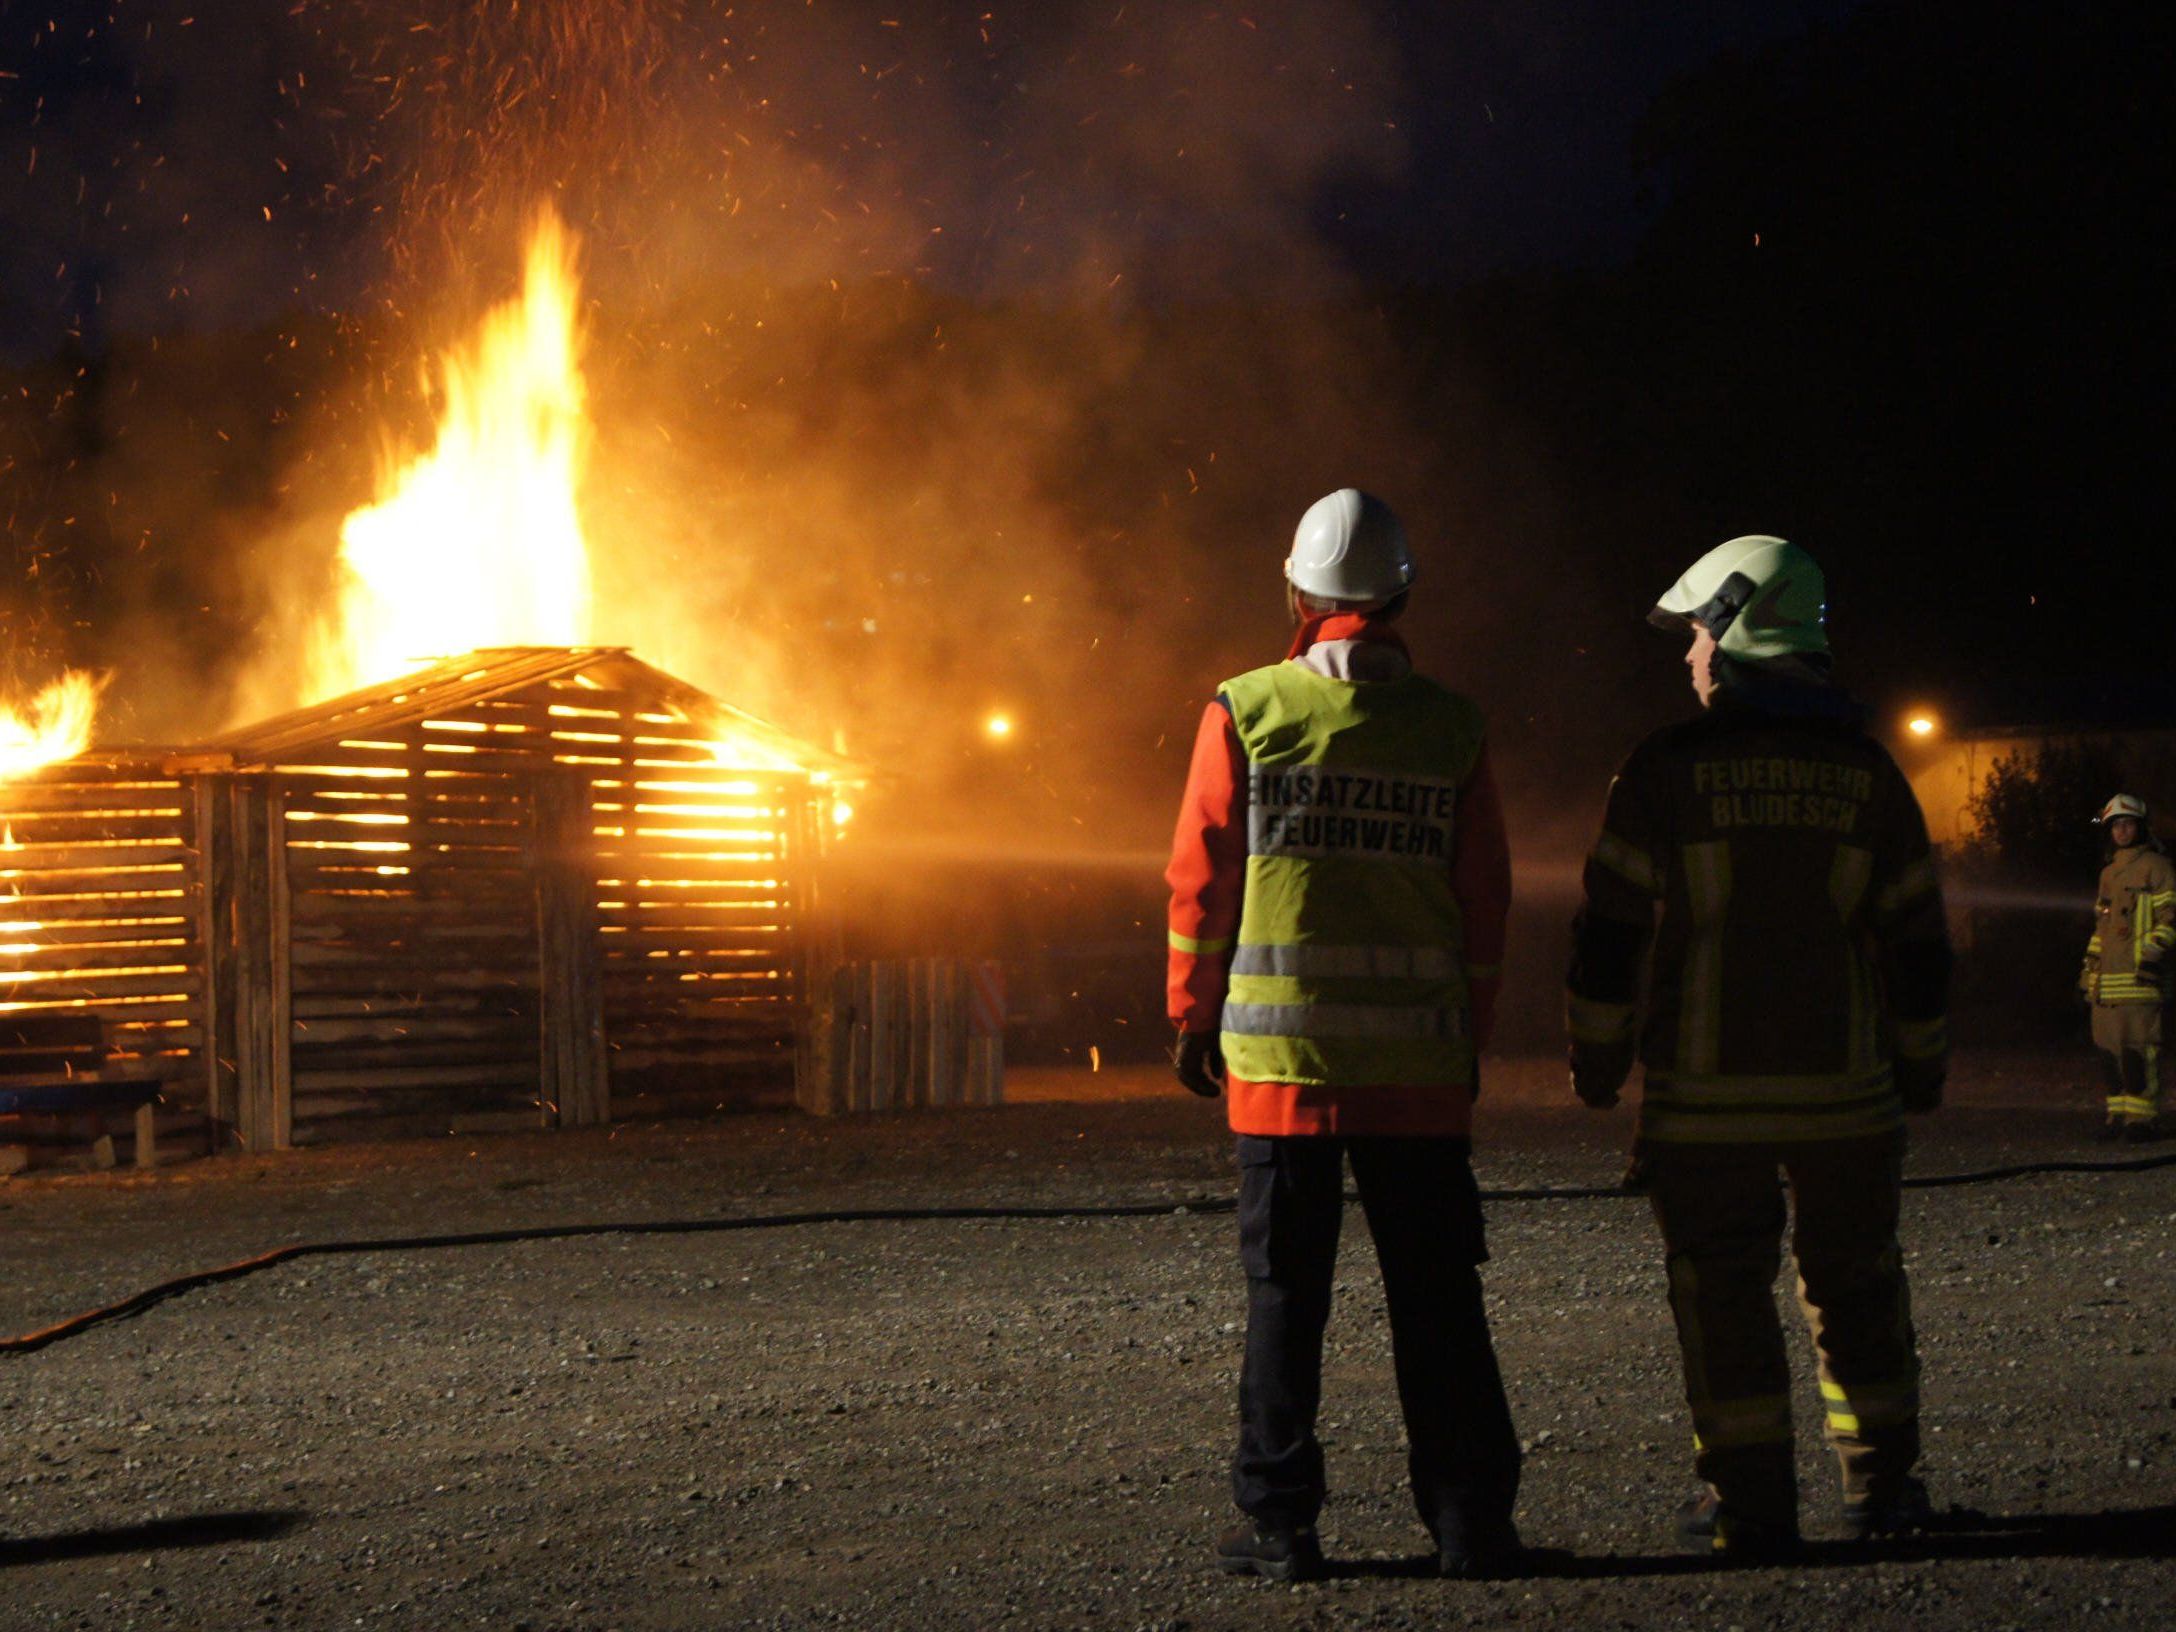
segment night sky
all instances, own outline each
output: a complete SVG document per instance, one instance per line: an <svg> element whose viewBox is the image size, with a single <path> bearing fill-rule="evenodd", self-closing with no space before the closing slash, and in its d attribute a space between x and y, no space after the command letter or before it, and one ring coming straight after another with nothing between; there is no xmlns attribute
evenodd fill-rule
<svg viewBox="0 0 2176 1632"><path fill-rule="evenodd" d="M0 476L5 478L0 681L31 686L64 661L106 666L116 732L174 739L247 712L252 666L323 583L338 513L361 498L383 432L415 432L417 361L506 287L521 216L547 195L585 237L610 536L699 613L756 702L813 731L848 715L869 751L979 762L962 726L990 698L1026 707L1018 782L1056 800L1073 776L1125 807L1106 827L1156 829L1190 718L1220 675L1276 654L1276 560L1298 509L1325 488L1357 481L1401 507L1423 553L1413 635L1428 665L1491 708L1515 801L1586 809L1629 740L1684 703L1676 655L1639 618L1691 557L1738 531L1785 532L1826 562L1845 677L1885 711L1930 696L1965 714L1993 683L2168 673L2170 193L2163 108L2173 65L2157 8L2131 3L1538 3L1177 5L639 4L605 9L275 0L0 0Z"/></svg>

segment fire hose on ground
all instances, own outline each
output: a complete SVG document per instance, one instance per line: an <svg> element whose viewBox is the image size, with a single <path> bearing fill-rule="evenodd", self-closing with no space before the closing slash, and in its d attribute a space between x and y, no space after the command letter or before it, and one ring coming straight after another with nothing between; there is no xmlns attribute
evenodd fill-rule
<svg viewBox="0 0 2176 1632"><path fill-rule="evenodd" d="M588 1238L713 1234L826 1225L932 1222L1040 1222L1185 1216L1200 1217L1234 1213L1237 1200L1229 1197L1063 1206L989 1205L840 1209L716 1218L602 1222L290 1244L229 1264L176 1277L36 1331L0 1340L0 1354L28 1354L112 1322L131 1318L193 1290L235 1280L305 1258L408 1252ZM2119 1161L2039 1161L1954 1173L1907 1176L1905 1189L1939 1189L2058 1174L2134 1173L2176 1165L2176 1153ZM1601 1186L1535 1186L1481 1190L1484 1202L1563 1202L1626 1199L1639 1193L1622 1185ZM1348 1206L1359 1199L1348 1192Z"/></svg>

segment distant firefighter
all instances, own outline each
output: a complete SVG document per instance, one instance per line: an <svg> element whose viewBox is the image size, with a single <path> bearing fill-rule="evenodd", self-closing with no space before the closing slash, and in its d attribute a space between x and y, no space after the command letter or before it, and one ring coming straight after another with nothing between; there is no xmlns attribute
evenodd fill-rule
<svg viewBox="0 0 2176 1632"><path fill-rule="evenodd" d="M2161 1089L2161 1046L2166 988L2163 964L2176 940L2176 869L2152 832L2146 802L2130 794L2116 794L2094 819L2107 834L2113 853L2098 882L2095 927L2088 942L2079 987L2091 1010L2091 1036L2100 1056L2107 1092L2102 1139L2143 1142L2155 1136Z"/></svg>
<svg viewBox="0 0 2176 1632"><path fill-rule="evenodd" d="M1804 551L1778 538L1734 538L1701 558L1655 607L1650 620L1692 637L1686 662L1704 713L1656 732L1635 749L1610 788L1604 825L1588 862L1569 984L1570 1061L1576 1094L1591 1107L1613 1107L1635 1058L1645 1068L1636 1159L1661 1229L1703 1491L1677 1513L1680 1540L1736 1559L1790 1559L1800 1548L1788 1358L1772 1295L1786 1219L1778 1169L1789 1179L1800 1295L1812 1331L1830 1442L1840 1458L1846 1527L1859 1538L1908 1532L1926 1523L1929 1498L1918 1478L1918 1358L1897 1231L1904 1138L1900 1112L1936 1109L1946 1076L1946 1011L1951 955L1923 817L1899 768L1863 728L1863 710L1832 682L1822 571Z"/></svg>
<svg viewBox="0 0 2176 1632"><path fill-rule="evenodd" d="M1218 1543L1219 1567L1286 1581L1322 1572L1316 1523L1327 1485L1316 1421L1348 1157L1381 1263L1414 1499L1446 1576L1500 1577L1524 1567L1512 1515L1521 1458L1483 1307L1477 1264L1486 1257L1469 1137L1478 1050L1489 1037L1510 894L1509 853L1478 711L1469 700L1416 673L1395 624L1414 574L1404 529L1381 500L1344 488L1308 508L1286 559L1287 601L1298 628L1286 660L1225 681L1199 728L1170 863L1169 995L1180 1081L1203 1097L1226 1091L1239 1164L1239 1236L1249 1295L1233 1494L1247 1520Z"/></svg>

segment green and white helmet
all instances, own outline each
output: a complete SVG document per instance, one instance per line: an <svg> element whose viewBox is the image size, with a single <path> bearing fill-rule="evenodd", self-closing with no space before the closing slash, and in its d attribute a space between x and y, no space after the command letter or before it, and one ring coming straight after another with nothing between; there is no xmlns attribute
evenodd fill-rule
<svg viewBox="0 0 2176 1632"><path fill-rule="evenodd" d="M1760 661L1827 653L1825 579L1821 568L1804 550L1780 538L1749 534L1723 543L1702 556L1659 601L1649 616L1657 626L1678 631L1697 623L1715 635L1720 652L1741 660Z"/></svg>

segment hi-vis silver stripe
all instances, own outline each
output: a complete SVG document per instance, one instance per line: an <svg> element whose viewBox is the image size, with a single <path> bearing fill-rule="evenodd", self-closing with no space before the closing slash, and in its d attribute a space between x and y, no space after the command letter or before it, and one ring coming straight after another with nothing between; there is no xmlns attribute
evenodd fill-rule
<svg viewBox="0 0 2176 1632"><path fill-rule="evenodd" d="M1309 943L1287 945L1241 944L1235 952L1230 972L1235 976L1276 976L1318 978L1365 978L1446 981L1452 978L1457 964L1448 948L1365 945L1330 945Z"/></svg>
<svg viewBox="0 0 2176 1632"><path fill-rule="evenodd" d="M1255 856L1353 857L1450 863L1458 785L1453 779L1351 766L1255 764L1249 766L1248 849Z"/></svg>
<svg viewBox="0 0 2176 1632"><path fill-rule="evenodd" d="M1424 1040L1456 1040L1462 1033L1461 1015L1455 1009L1347 1004L1225 1003L1222 1013L1222 1031L1247 1036Z"/></svg>

